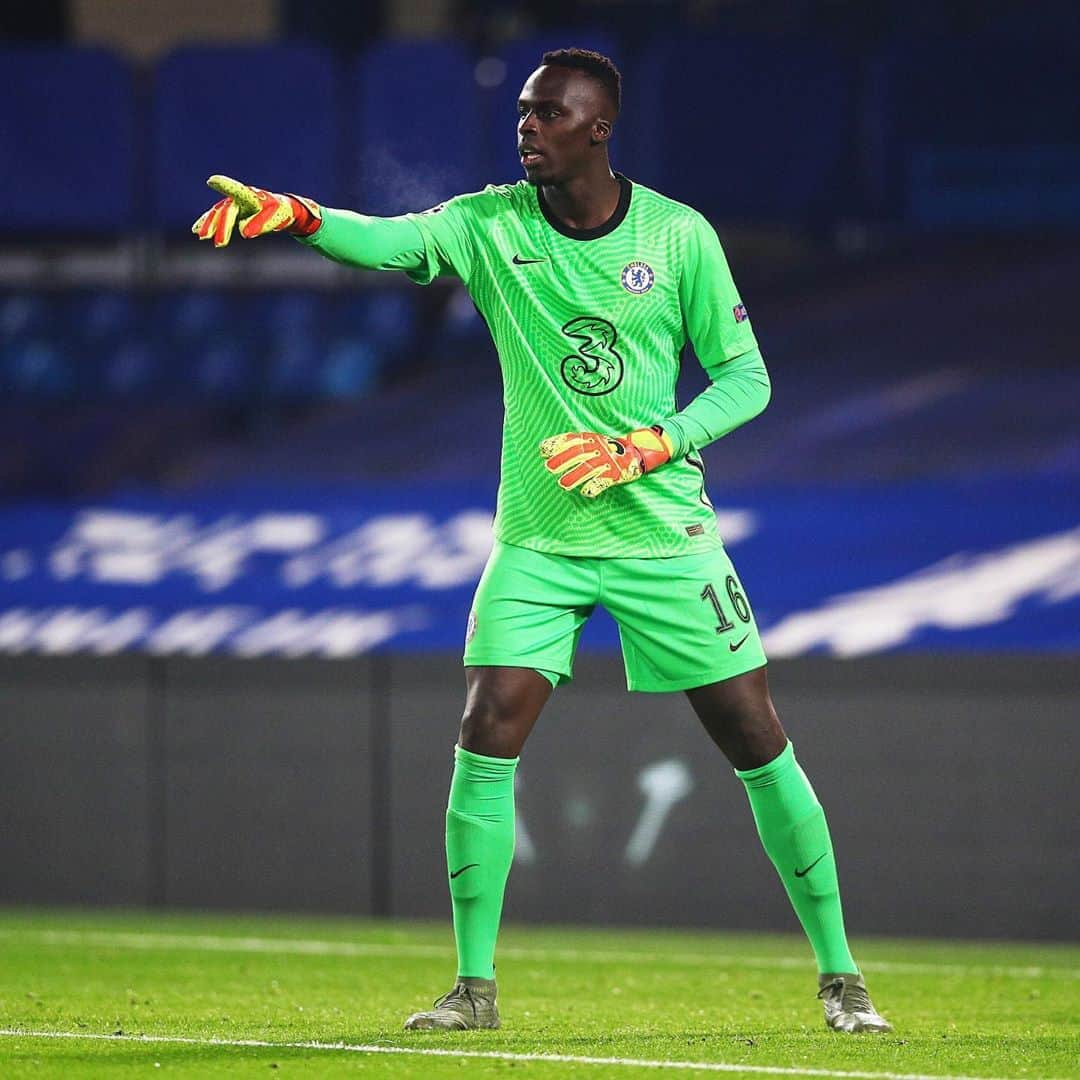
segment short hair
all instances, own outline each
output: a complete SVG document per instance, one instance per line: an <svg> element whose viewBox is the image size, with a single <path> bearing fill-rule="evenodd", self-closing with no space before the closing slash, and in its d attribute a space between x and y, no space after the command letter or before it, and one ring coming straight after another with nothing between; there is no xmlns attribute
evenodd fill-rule
<svg viewBox="0 0 1080 1080"><path fill-rule="evenodd" d="M581 71L600 83L608 95L617 115L621 107L621 74L611 59L595 51L574 47L548 51L543 54L541 64L552 65Z"/></svg>

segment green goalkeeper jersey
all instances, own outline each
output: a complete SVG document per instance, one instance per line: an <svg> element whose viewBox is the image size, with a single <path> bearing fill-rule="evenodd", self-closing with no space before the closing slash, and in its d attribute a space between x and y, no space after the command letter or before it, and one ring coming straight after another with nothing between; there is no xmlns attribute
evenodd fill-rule
<svg viewBox="0 0 1080 1080"><path fill-rule="evenodd" d="M425 213L408 216L422 234L424 251L404 269L413 280L425 285L442 274L460 277L491 332L502 367L505 414L495 536L505 543L562 555L615 557L674 556L721 546L714 512L705 491L702 461L693 450L631 484L615 486L594 499L560 488L539 454L539 443L550 435L577 430L619 434L664 422L676 412L675 390L682 348L690 340L706 370L757 349L753 333L714 229L697 211L620 176L621 195L616 212L605 225L589 230L570 229L548 209L540 189L525 181L458 196ZM330 211L321 242L328 245L346 225Z"/></svg>

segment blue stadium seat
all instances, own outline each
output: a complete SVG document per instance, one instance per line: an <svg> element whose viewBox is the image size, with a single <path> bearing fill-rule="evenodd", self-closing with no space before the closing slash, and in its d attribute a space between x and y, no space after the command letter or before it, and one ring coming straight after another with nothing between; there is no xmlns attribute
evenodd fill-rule
<svg viewBox="0 0 1080 1080"><path fill-rule="evenodd" d="M258 346L258 327L248 316L248 298L241 294L196 289L166 292L155 297L151 305L152 321L148 329L152 334L164 367L162 383L170 397L193 397L215 401L230 401L250 392L254 385L254 359Z"/></svg>
<svg viewBox="0 0 1080 1080"><path fill-rule="evenodd" d="M486 164L489 171L485 181L495 183L513 183L525 178L516 147L517 99L524 82L539 63L544 52L565 47L579 47L599 52L610 57L619 66L618 46L613 38L600 32L587 30L568 30L564 32L550 31L542 35L518 40L505 45L495 59L505 64L505 73L501 82L486 89L483 94Z"/></svg>
<svg viewBox="0 0 1080 1080"><path fill-rule="evenodd" d="M941 199L940 211L977 215L984 200L982 224L1002 224L1025 209L1015 201L1029 199L1035 224L1040 210L1062 202L1063 188L1070 188L1074 220L1080 220L1080 74L1080 44L1074 41L1014 36L988 36L906 42L890 49L873 64L868 105L875 119L871 152L873 196L878 208L897 216L916 207L916 216L935 214L935 198Z"/></svg>
<svg viewBox="0 0 1080 1080"><path fill-rule="evenodd" d="M163 350L154 338L135 333L101 349L95 369L98 373L98 384L94 395L106 399L146 399L166 394L167 385L167 361Z"/></svg>
<svg viewBox="0 0 1080 1080"><path fill-rule="evenodd" d="M284 337L304 336L311 337L318 333L325 317L325 300L320 294L311 291L286 289L260 291L252 296L250 310L252 320L267 336L270 341Z"/></svg>
<svg viewBox="0 0 1080 1080"><path fill-rule="evenodd" d="M256 376L254 356L250 343L239 338L230 336L208 343L192 358L191 385L200 397L215 403L235 403L251 399L255 386Z"/></svg>
<svg viewBox="0 0 1080 1080"><path fill-rule="evenodd" d="M429 352L439 365L474 361L479 357L487 358L493 356L494 348L487 325L463 286L456 285L442 314L442 322L435 331Z"/></svg>
<svg viewBox="0 0 1080 1080"><path fill-rule="evenodd" d="M15 291L0 295L0 347L44 332L53 321L57 301L47 293L36 291Z"/></svg>
<svg viewBox="0 0 1080 1080"><path fill-rule="evenodd" d="M131 293L118 290L76 290L66 294L57 309L57 326L65 344L75 358L79 398L83 401L96 401L114 392L111 382L117 370L114 358L141 330L144 321L140 305ZM127 386L131 381L129 373L122 381Z"/></svg>
<svg viewBox="0 0 1080 1080"><path fill-rule="evenodd" d="M112 290L89 290L74 294L68 303L66 315L73 334L88 347L95 348L122 340L136 329L138 321L137 305L131 292Z"/></svg>
<svg viewBox="0 0 1080 1080"><path fill-rule="evenodd" d="M306 402L321 396L319 382L323 353L323 343L331 317L332 300L319 293L308 291L275 290L256 293L251 300L251 322L260 329L261 337L260 349L263 386L270 399L280 402Z"/></svg>
<svg viewBox="0 0 1080 1080"><path fill-rule="evenodd" d="M173 342L206 342L223 333L227 333L240 322L239 311L241 303L234 294L227 293L223 290L183 290L164 293L155 299L155 326Z"/></svg>
<svg viewBox="0 0 1080 1080"><path fill-rule="evenodd" d="M0 162L3 162L4 229L95 232L130 228L138 222L134 202L135 139L134 96L130 71L119 58L103 50L42 47L0 48L0 68L3 84L3 106L0 110Z"/></svg>
<svg viewBox="0 0 1080 1080"><path fill-rule="evenodd" d="M0 383L17 398L66 399L75 393L78 379L76 351L59 337L43 336L23 340L4 347L0 352Z"/></svg>
<svg viewBox="0 0 1080 1080"><path fill-rule="evenodd" d="M368 332L375 343L391 351L407 348L412 342L417 331L416 297L414 290L403 288L381 290L373 294L368 313Z"/></svg>
<svg viewBox="0 0 1080 1080"><path fill-rule="evenodd" d="M219 172L274 190L294 191L334 205L340 192L337 170L338 115L335 106L333 63L325 53L312 47L283 46L183 48L172 53L157 68L152 137L152 205L155 224L167 229L184 230L217 196L204 186L207 176Z"/></svg>
<svg viewBox="0 0 1080 1080"><path fill-rule="evenodd" d="M388 287L344 294L334 299L326 321L328 340L320 368L319 389L323 396L347 398L361 396L373 388L383 367L396 354L407 348L412 343L416 330L416 300L409 289Z"/></svg>
<svg viewBox="0 0 1080 1080"><path fill-rule="evenodd" d="M650 47L624 93L624 122L638 127L633 158L633 177L714 217L812 222L851 212L857 107L854 64L825 41L751 36L717 38L691 37L669 38Z"/></svg>
<svg viewBox="0 0 1080 1080"><path fill-rule="evenodd" d="M264 386L269 399L279 402L307 402L320 396L319 380L323 351L320 341L306 335L279 339L269 344L264 355Z"/></svg>
<svg viewBox="0 0 1080 1080"><path fill-rule="evenodd" d="M341 295L334 306L333 327L336 333L366 341L382 351L391 352L406 348L411 342L416 331L416 297L413 289L388 287Z"/></svg>
<svg viewBox="0 0 1080 1080"><path fill-rule="evenodd" d="M64 312L64 294L52 292L15 291L0 296L0 385L5 393L21 398L65 398L76 391L80 349L69 337Z"/></svg>
<svg viewBox="0 0 1080 1080"><path fill-rule="evenodd" d="M1021 40L989 36L909 42L892 48L876 64L885 84L878 88L883 123L903 144L969 145L990 146L1075 142L1080 140L1080 73L1080 43Z"/></svg>
<svg viewBox="0 0 1080 1080"><path fill-rule="evenodd" d="M387 215L423 210L455 194L483 187L485 179L479 158L480 126L472 64L460 47L450 42L381 42L368 49L356 63L353 81L357 154L349 190L349 204L365 213Z"/></svg>
<svg viewBox="0 0 1080 1080"><path fill-rule="evenodd" d="M322 396L330 398L355 398L363 395L375 385L381 365L381 353L372 343L355 338L340 338L329 342L320 371L319 386Z"/></svg>

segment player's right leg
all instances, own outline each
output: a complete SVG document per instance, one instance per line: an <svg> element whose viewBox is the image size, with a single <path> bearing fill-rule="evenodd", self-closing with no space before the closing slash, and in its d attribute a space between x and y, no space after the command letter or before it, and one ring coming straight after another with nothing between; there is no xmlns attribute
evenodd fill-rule
<svg viewBox="0 0 1080 1080"><path fill-rule="evenodd" d="M452 990L436 1001L432 1009L414 1014L406 1022L406 1030L457 1030L499 1027L493 962L506 882L514 853L514 776L520 752L554 686L570 677L575 646L593 604L594 573L578 562L497 544L479 585L469 621L465 655L467 692L446 817L447 864L458 956L458 977Z"/></svg>
<svg viewBox="0 0 1080 1080"><path fill-rule="evenodd" d="M467 697L455 759L446 818L446 855L458 957L458 974L454 987L429 1009L408 1017L406 1030L458 1030L500 1027L494 973L494 956L506 883L513 858L515 835L514 778L520 750L551 693L553 684L536 670L516 667L467 667Z"/></svg>

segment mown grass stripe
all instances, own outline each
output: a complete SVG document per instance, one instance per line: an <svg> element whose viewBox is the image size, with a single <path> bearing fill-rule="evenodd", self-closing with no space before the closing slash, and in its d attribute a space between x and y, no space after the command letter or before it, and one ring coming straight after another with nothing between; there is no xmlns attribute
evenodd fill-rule
<svg viewBox="0 0 1080 1080"><path fill-rule="evenodd" d="M694 1061L679 1061L522 1052L461 1050L426 1047L410 1047L305 1041L283 1042L249 1039L200 1038L184 1036L88 1033L0 1029L0 1037L35 1039L61 1039L99 1041L118 1041L150 1044L285 1050L305 1050L364 1054L402 1055L526 1062L535 1062L656 1069L693 1070L719 1073L839 1078L843 1080L997 1080L1001 1079L947 1074L925 1074L823 1069Z"/></svg>
<svg viewBox="0 0 1080 1080"><path fill-rule="evenodd" d="M407 943L376 943L196 934L172 934L110 931L65 931L1 928L0 938L31 940L48 946L77 946L149 950L178 949L200 951L355 957L388 957L451 958L454 952L450 946ZM1037 965L1008 965L891 961L872 961L861 966L869 973L900 974L979 975L1029 979L1051 977L1075 980L1080 978L1080 969ZM627 950L509 947L500 947L499 954L502 960L545 961L558 960L575 963L600 963L653 964L656 958L654 953ZM809 958L756 956L702 952L665 954L664 963L696 967L722 965L769 969L807 970L812 964Z"/></svg>

